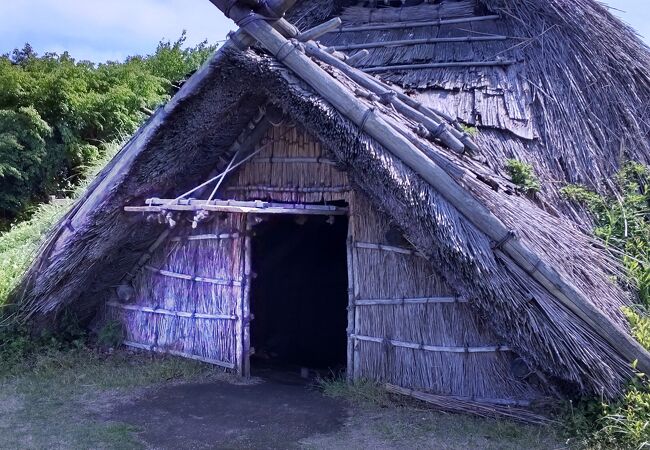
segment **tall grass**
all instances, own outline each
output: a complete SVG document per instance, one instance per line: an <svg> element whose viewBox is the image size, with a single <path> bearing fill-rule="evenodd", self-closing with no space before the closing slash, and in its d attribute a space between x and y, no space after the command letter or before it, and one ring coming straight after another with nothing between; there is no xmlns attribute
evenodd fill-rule
<svg viewBox="0 0 650 450"><path fill-rule="evenodd" d="M94 164L84 169L85 174L83 183L72 191L69 197L63 201L52 204L44 204L37 207L29 220L15 224L6 232L0 234L0 318L2 314L2 309L7 306L7 297L16 286L35 254L50 228L67 212L76 199L85 189L88 184L108 161L115 155L120 145L116 143L107 145L103 157Z"/></svg>
<svg viewBox="0 0 650 450"><path fill-rule="evenodd" d="M595 221L595 232L606 244L619 252L631 283L638 289L639 306L625 311L635 338L650 351L650 317L647 312L650 304L650 168L637 163L626 163L614 178L618 194L607 197L599 195L581 186L566 186L562 192L567 198L587 206ZM579 407L579 413L573 413L569 420L572 431L579 436L580 443L586 447L600 449L633 449L650 448L650 383L646 374L639 373L638 378L631 383L625 394L619 401L610 404L596 401L583 402Z"/></svg>

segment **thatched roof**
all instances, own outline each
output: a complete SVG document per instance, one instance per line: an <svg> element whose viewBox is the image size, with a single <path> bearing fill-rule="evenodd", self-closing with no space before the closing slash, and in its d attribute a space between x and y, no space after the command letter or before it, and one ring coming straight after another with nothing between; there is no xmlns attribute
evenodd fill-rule
<svg viewBox="0 0 650 450"><path fill-rule="evenodd" d="M495 246L493 242L415 172L341 114L286 67L261 51L221 50L136 135L101 174L66 218L57 226L25 278L17 299L20 315L42 325L52 324L61 310L72 307L83 318L90 318L156 236L155 227L123 214L125 204L141 204L150 196L174 196L204 179L216 167L224 167L230 156L226 151L261 105L272 102L321 141L355 184L400 226L409 240L434 263L449 284L473 302L477 311L531 367L586 391L615 395L632 373L626 358ZM415 91L413 95L479 128L478 143L485 162L461 156L416 134L417 124L384 105L374 105L386 118L409 129L410 138L507 227L515 231L522 242L570 283L620 331L629 333L620 307L631 304L631 298L611 277L621 276L615 260L585 231L584 213L560 200L557 189L567 182L581 182L604 191L604 180L616 170L622 153L648 163L648 115L650 55L637 38L595 1L528 0L520 1L489 0L455 14L499 15L493 26L513 41L454 43L446 53L429 45L373 49L363 64L368 67L428 61L433 57L460 58L462 45L472 45L472 56L484 62L506 54L507 67L478 66L384 70L378 74ZM517 193L503 174L503 162L510 157L531 161L542 178L543 190L536 200ZM354 18L354 10L341 11L339 3L304 0L293 9L289 18L302 26L312 25L340 12ZM354 31L325 39L337 46L380 39L397 40L394 34L357 35ZM359 86L335 69L318 62L354 95ZM474 105L462 107L471 98Z"/></svg>

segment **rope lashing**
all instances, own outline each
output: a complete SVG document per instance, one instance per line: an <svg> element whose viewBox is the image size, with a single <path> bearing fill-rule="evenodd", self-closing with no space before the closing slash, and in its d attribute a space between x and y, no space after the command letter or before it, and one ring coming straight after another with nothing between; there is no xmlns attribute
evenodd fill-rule
<svg viewBox="0 0 650 450"><path fill-rule="evenodd" d="M282 45L275 55L274 55L278 62L283 63L289 55L290 56L294 51L299 51L304 52L304 48L302 44L295 39L290 39L283 43Z"/></svg>
<svg viewBox="0 0 650 450"><path fill-rule="evenodd" d="M516 237L516 233L514 231L510 230L502 239L495 243L492 247L494 250L501 249L505 244L511 240Z"/></svg>
<svg viewBox="0 0 650 450"><path fill-rule="evenodd" d="M273 20L278 20L284 16L284 12L273 8L273 5L267 0L262 0L261 2L265 10L269 12L274 15Z"/></svg>
<svg viewBox="0 0 650 450"><path fill-rule="evenodd" d="M397 95L397 93L393 91L387 91L378 96L380 97L381 102L385 104L392 103L392 101Z"/></svg>
<svg viewBox="0 0 650 450"><path fill-rule="evenodd" d="M447 129L447 124L443 122L441 122L436 129L432 132L431 131L431 136L434 138L439 138Z"/></svg>
<svg viewBox="0 0 650 450"><path fill-rule="evenodd" d="M361 123L359 127L359 131L357 136L357 140L358 140L363 132L364 132L365 126L370 117L375 111L375 107L371 107L365 112Z"/></svg>
<svg viewBox="0 0 650 450"><path fill-rule="evenodd" d="M240 0L229 0L224 10L224 13L226 17L230 18L230 12L235 5Z"/></svg>

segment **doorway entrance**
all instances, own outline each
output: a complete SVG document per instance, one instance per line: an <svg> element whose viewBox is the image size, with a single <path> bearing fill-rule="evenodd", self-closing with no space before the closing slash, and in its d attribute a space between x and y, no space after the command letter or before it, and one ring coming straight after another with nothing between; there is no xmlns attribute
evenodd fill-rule
<svg viewBox="0 0 650 450"><path fill-rule="evenodd" d="M292 371L301 368L338 371L345 368L347 349L347 313L348 299L347 254L346 245L348 222L347 216L304 216L276 215L255 226L251 244L253 279L251 283L250 304L254 319L251 323L251 346L255 349L251 359L253 372L259 364Z"/></svg>

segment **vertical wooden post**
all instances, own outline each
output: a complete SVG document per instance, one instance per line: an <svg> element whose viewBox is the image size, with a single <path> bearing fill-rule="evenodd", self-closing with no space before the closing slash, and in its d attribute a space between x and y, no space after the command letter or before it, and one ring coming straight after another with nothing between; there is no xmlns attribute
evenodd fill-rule
<svg viewBox="0 0 650 450"><path fill-rule="evenodd" d="M349 242L351 278L351 299L352 315L353 321L351 325L353 335L359 334L360 328L360 318L359 309L356 303L360 296L360 288L359 269L356 242L356 226L357 228L356 218L357 210L356 203L358 199L358 195L354 193L350 196L349 231ZM357 339L349 338L352 349L352 366L350 369L352 373L351 380L356 382L361 376L360 343Z"/></svg>
<svg viewBox="0 0 650 450"><path fill-rule="evenodd" d="M243 319L242 333L243 353L242 375L247 378L250 377L250 324L253 319L250 308L250 301L252 257L251 247L252 229L252 222L250 214L245 214L245 230L243 260L243 267L242 310L242 321Z"/></svg>
<svg viewBox="0 0 650 450"><path fill-rule="evenodd" d="M354 348L355 342L352 336L355 332L355 326L356 304L354 292L354 287L355 283L353 265L353 249L354 243L352 231L353 229L353 216L349 215L348 227L347 250L347 263L348 285L348 306L347 329L347 354L346 377L348 382L354 381Z"/></svg>
<svg viewBox="0 0 650 450"><path fill-rule="evenodd" d="M244 376L244 363L245 357L244 353L243 330L245 321L244 310L244 293L245 287L244 264L245 257L244 252L244 240L240 237L238 240L239 250L239 255L238 270L241 282L238 294L235 297L235 314L237 318L235 325L235 369L238 375ZM247 214L233 214L233 219L239 232L243 232L247 218ZM234 296L235 287L233 287L233 294Z"/></svg>

